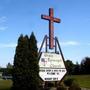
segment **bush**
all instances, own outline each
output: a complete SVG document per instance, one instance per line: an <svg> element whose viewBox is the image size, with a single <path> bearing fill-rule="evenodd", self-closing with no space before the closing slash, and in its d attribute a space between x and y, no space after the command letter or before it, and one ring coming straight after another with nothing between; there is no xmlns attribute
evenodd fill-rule
<svg viewBox="0 0 90 90"><path fill-rule="evenodd" d="M49 82L48 85L48 87L54 87L54 83Z"/></svg>
<svg viewBox="0 0 90 90"><path fill-rule="evenodd" d="M81 88L76 84L72 84L74 85L70 86L68 90L81 90Z"/></svg>
<svg viewBox="0 0 90 90"><path fill-rule="evenodd" d="M81 90L81 89L78 84L76 80L73 78L68 78L68 79L64 81L64 84L70 88L67 90Z"/></svg>
<svg viewBox="0 0 90 90"><path fill-rule="evenodd" d="M66 90L68 89L64 86L59 86L58 85L57 90Z"/></svg>
<svg viewBox="0 0 90 90"><path fill-rule="evenodd" d="M67 90L67 88L62 81L59 86L58 84L57 90Z"/></svg>
<svg viewBox="0 0 90 90"><path fill-rule="evenodd" d="M64 80L64 84L69 87L73 84L71 83L74 83L75 79L71 78L67 78L69 79Z"/></svg>

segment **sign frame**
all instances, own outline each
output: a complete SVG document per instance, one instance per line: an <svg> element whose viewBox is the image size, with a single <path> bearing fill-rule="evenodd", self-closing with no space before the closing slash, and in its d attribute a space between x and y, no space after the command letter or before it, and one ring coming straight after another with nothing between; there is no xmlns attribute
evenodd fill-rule
<svg viewBox="0 0 90 90"><path fill-rule="evenodd" d="M45 44L44 50L45 49L45 52L49 52L48 50L55 50L55 52L54 53L56 53L56 54L58 53L58 54L60 54L62 58L66 71L65 75L62 78L61 80L58 81L61 82L66 75L67 74L67 68L66 69L65 60L59 42L57 38L58 38L53 36L54 34L52 33L52 41L51 38L50 38L50 35L51 33L49 32L49 37L46 34L41 45L40 49L39 49L39 57L38 57L40 61L40 58L43 52L42 49L44 45ZM41 17L42 19L45 19L45 18L41 15ZM43 79L40 76L41 80ZM49 10L53 11L53 9L52 10L50 9ZM51 27L53 27L53 23ZM52 45L51 43L53 43ZM50 42L51 39L51 42ZM48 20L46 19L46 20ZM50 15L49 15L50 16ZM50 20L49 20L50 21ZM61 21L61 20L60 20ZM49 23L50 24L50 23ZM50 26L50 25L49 25ZM50 30L49 30L50 31ZM50 45L51 44L51 45Z"/></svg>
<svg viewBox="0 0 90 90"><path fill-rule="evenodd" d="M41 52L39 59L39 63L40 61L40 59L43 53L46 54L50 54L54 55L55 54L59 56L61 56L62 62L64 66L64 68L59 68L61 67L57 68L53 67L55 68L50 67L52 68L48 67L50 68L46 67L43 67L43 69L41 69L42 67L41 68L39 64L39 71L40 69L46 71L46 74L48 70L51 71L49 70L54 70L50 72L54 72L52 74L56 73L53 71L57 70L59 74L60 73L64 73L60 70L64 70L65 72L65 73L61 79L60 80L56 79L53 80L53 77L52 80L43 80L41 76L39 75L42 80L45 81L62 81L65 76L66 76L67 72L66 65L65 66L65 61L63 59L62 55L54 53L47 52L49 53L45 52ZM40 75L40 70L39 73ZM49 71L48 73L50 74ZM60 72L59 73L59 71L60 71ZM57 76L58 76L58 75L57 74ZM59 78L60 78L60 77L59 76Z"/></svg>

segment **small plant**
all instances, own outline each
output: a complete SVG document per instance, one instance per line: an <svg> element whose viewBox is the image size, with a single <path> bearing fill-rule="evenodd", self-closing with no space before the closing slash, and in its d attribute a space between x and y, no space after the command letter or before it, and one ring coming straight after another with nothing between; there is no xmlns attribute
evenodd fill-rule
<svg viewBox="0 0 90 90"><path fill-rule="evenodd" d="M54 87L54 83L49 82L48 85L48 87Z"/></svg>
<svg viewBox="0 0 90 90"><path fill-rule="evenodd" d="M71 78L67 78L69 79L64 80L64 84L69 87L73 84L71 83L74 83L75 79Z"/></svg>
<svg viewBox="0 0 90 90"><path fill-rule="evenodd" d="M81 89L78 84L76 80L73 78L69 78L65 80L64 83L65 85L69 87L69 89L67 90L81 90Z"/></svg>
<svg viewBox="0 0 90 90"><path fill-rule="evenodd" d="M57 90L67 90L67 88L62 81L59 86L58 84Z"/></svg>

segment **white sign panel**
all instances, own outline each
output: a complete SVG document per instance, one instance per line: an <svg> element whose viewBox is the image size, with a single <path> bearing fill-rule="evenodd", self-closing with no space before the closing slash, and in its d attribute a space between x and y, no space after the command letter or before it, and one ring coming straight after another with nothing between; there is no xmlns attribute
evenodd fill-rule
<svg viewBox="0 0 90 90"><path fill-rule="evenodd" d="M64 62L60 54L50 53L42 53L39 61L39 70L40 68L39 74L41 78L45 81L57 81L62 79L66 73L67 72L65 67Z"/></svg>

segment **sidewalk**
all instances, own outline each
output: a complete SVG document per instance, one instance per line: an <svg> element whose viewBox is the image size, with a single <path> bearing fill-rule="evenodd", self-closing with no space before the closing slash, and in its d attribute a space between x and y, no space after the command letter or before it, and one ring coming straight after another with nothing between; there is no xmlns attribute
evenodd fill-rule
<svg viewBox="0 0 90 90"><path fill-rule="evenodd" d="M81 88L81 90L90 90L90 89L86 88Z"/></svg>

